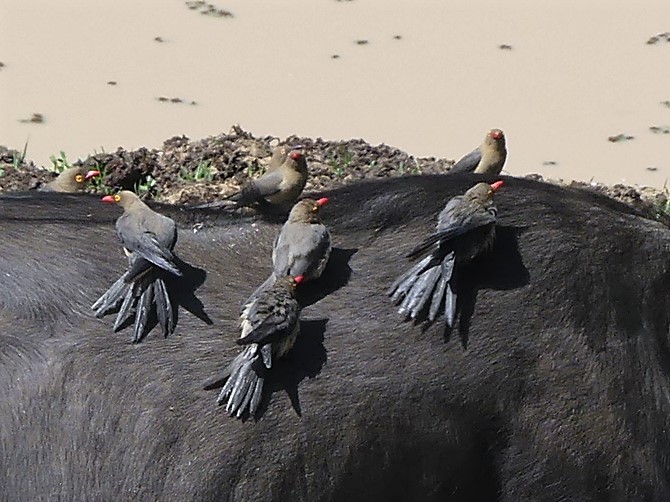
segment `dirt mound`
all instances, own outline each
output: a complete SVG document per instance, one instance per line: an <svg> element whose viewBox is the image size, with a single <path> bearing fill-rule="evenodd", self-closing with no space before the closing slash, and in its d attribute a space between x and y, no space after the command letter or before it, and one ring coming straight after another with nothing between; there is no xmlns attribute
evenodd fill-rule
<svg viewBox="0 0 670 502"><path fill-rule="evenodd" d="M96 154L72 163L101 171L102 178L88 188L90 192L108 193L120 189L136 190L143 198L174 204L199 204L212 201L235 192L243 182L264 172L269 162L272 150L278 143L277 137L267 136L258 138L236 126L229 133L192 141L184 136L173 137L165 141L160 150L143 148L131 151L120 148L115 152ZM341 141L330 141L290 136L283 143L304 149L310 170L306 191L315 191L338 186L366 178L379 178L417 174L445 173L453 164L453 160L415 157L401 150L383 144L374 146L360 139ZM621 185L609 186L576 182L564 183L561 179L545 181L603 193L665 221L670 210L667 190L642 189ZM0 192L35 189L55 176L55 172L25 161L20 152L0 146ZM67 167L68 163L61 161L58 167ZM540 175L530 175L534 179L543 180Z"/></svg>

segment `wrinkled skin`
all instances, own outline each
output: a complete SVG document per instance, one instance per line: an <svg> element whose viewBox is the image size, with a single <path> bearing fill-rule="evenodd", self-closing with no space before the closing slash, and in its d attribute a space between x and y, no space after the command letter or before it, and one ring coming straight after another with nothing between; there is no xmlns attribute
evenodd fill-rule
<svg viewBox="0 0 670 502"><path fill-rule="evenodd" d="M448 199L472 186L475 176L391 179L338 190L324 211L336 247L324 275L311 285L318 298L322 287L329 294L303 309L301 333L260 419L235 421L215 404L216 391L202 390L203 380L221 371L236 355L238 304L271 272L270 252L279 225L208 217L206 228L195 234L188 229L201 216L161 208L181 225L177 253L209 274L195 293L215 323L211 326L184 312L173 337L150 337L139 347L110 332L110 322L94 318L88 307L125 265L113 227L115 217L95 199L66 196L58 206L44 194L0 198L0 392L0 498L15 500L337 501L546 500L666 500L670 491L670 353L667 345L670 322L670 231L607 198L511 178L496 199L499 220L495 246L469 271L471 313L468 328L445 339L439 322L424 330L399 318L384 292L406 265L403 255L433 229L435 217ZM260 247L256 257L245 254L253 242ZM336 250L350 250L338 262Z"/></svg>

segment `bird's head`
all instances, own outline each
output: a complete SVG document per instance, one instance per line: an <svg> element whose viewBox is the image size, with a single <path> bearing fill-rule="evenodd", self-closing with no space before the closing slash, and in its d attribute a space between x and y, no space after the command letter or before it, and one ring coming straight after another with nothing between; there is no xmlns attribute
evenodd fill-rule
<svg viewBox="0 0 670 502"><path fill-rule="evenodd" d="M484 183L485 182L478 183L465 192L464 197L469 200L480 201L482 204L486 201L491 200L493 196L503 185L503 181L501 180L492 184Z"/></svg>
<svg viewBox="0 0 670 502"><path fill-rule="evenodd" d="M96 170L87 170L81 167L72 167L62 171L56 179L57 183L58 191L69 192L75 192L81 190L85 187L86 182L95 177L100 175L100 172Z"/></svg>
<svg viewBox="0 0 670 502"><path fill-rule="evenodd" d="M117 204L122 207L125 208L139 201L139 197L133 192L124 190L112 195L104 196L101 200L106 203Z"/></svg>
<svg viewBox="0 0 670 502"><path fill-rule="evenodd" d="M308 198L298 201L291 210L288 220L292 222L319 222L318 215L321 208L328 203L328 198L324 197L317 200Z"/></svg>
<svg viewBox="0 0 670 502"><path fill-rule="evenodd" d="M492 129L489 133L489 137L495 141L499 141L504 139L504 134L502 130L498 129Z"/></svg>

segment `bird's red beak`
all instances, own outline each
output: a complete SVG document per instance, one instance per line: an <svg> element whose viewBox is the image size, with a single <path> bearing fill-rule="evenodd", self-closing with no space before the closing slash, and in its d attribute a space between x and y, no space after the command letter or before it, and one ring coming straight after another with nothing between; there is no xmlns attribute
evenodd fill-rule
<svg viewBox="0 0 670 502"><path fill-rule="evenodd" d="M302 156L302 153L298 151L292 151L289 155L291 159L295 160L299 160Z"/></svg>
<svg viewBox="0 0 670 502"><path fill-rule="evenodd" d="M86 180L88 180L95 177L100 176L100 171L96 170L91 170L87 172L84 178Z"/></svg>
<svg viewBox="0 0 670 502"><path fill-rule="evenodd" d="M114 203L116 202L113 196L111 195L106 195L108 196L104 196L101 200L106 203Z"/></svg>
<svg viewBox="0 0 670 502"><path fill-rule="evenodd" d="M502 138L503 134L501 130L497 129L495 129L491 131L490 135L494 140L498 140Z"/></svg>
<svg viewBox="0 0 670 502"><path fill-rule="evenodd" d="M302 283L305 279L306 278L302 275L297 275L299 276L294 277L294 280L296 284L298 284Z"/></svg>
<svg viewBox="0 0 670 502"><path fill-rule="evenodd" d="M490 185L492 190L495 192L501 188L504 184L505 183L501 180L499 180Z"/></svg>
<svg viewBox="0 0 670 502"><path fill-rule="evenodd" d="M319 207L321 207L327 204L329 200L327 197L325 197L317 200L316 202Z"/></svg>

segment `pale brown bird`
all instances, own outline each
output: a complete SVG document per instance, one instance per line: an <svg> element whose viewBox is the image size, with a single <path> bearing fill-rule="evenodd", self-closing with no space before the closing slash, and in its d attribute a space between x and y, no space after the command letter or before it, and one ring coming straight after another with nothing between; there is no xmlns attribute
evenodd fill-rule
<svg viewBox="0 0 670 502"><path fill-rule="evenodd" d="M300 151L291 151L279 168L267 172L257 179L245 183L239 193L227 198L241 206L245 206L260 202L275 204L295 203L304 188L309 174L305 156Z"/></svg>
<svg viewBox="0 0 670 502"><path fill-rule="evenodd" d="M307 198L296 203L291 210L288 217L274 243L272 255L273 271L270 276L251 296L244 304L247 305L263 290L272 285L277 278L288 275L295 276L303 276L306 281L316 279L320 277L328 261L331 250L331 238L328 229L320 220L319 211L328 202L328 198L321 198L317 200Z"/></svg>
<svg viewBox="0 0 670 502"><path fill-rule="evenodd" d="M498 175L502 170L506 160L507 154L505 137L503 131L499 129L492 129L487 134L482 145L460 159L447 173L453 174L471 172L482 174Z"/></svg>
<svg viewBox="0 0 670 502"><path fill-rule="evenodd" d="M241 317L241 335L236 343L247 346L228 366L222 377L205 386L206 389L216 388L226 382L217 399L218 404L226 403L226 412L239 418L248 410L249 415L254 415L261 401L266 372L272 368L274 360L284 357L293 346L299 333L299 323L300 307L295 295L296 287L305 280L303 276L284 276L277 279L273 285L259 295Z"/></svg>
<svg viewBox="0 0 670 502"><path fill-rule="evenodd" d="M76 166L65 169L57 177L39 188L39 191L73 193L83 190L86 186L87 182L93 178L100 175L100 172L96 170L89 170L83 167Z"/></svg>
<svg viewBox="0 0 670 502"><path fill-rule="evenodd" d="M425 307L429 306L428 319L434 321L443 304L448 326L452 327L455 318L457 297L453 281L458 266L469 262L488 250L492 246L495 236L495 226L497 219L497 210L493 203L493 195L503 185L503 181L498 181L492 184L479 183L466 191L464 195L452 198L439 215L436 231L415 247L407 256L413 258L430 250L430 254L397 279L388 292L394 302L400 305L399 312L415 320Z"/></svg>

